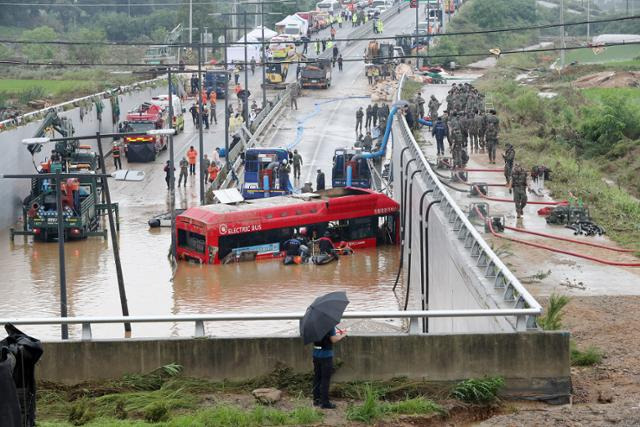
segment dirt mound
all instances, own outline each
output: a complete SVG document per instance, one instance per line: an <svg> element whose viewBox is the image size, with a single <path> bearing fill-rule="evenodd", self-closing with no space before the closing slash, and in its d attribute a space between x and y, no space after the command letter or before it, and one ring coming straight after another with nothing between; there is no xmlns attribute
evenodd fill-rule
<svg viewBox="0 0 640 427"><path fill-rule="evenodd" d="M586 88L601 87L606 88L629 87L640 87L640 72L625 72L606 71L584 76L574 81L574 85L579 88Z"/></svg>

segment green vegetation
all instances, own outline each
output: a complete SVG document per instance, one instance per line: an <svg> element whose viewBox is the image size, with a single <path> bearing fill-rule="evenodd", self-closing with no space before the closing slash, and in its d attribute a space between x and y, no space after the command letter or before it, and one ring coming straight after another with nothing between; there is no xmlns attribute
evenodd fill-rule
<svg viewBox="0 0 640 427"><path fill-rule="evenodd" d="M565 60L568 63L575 61L579 63L588 64L594 63L598 64L619 61L624 61L635 60L639 58L638 47L637 45L629 45L627 46L614 46L608 47L602 52L597 54L590 48L570 50L566 52Z"/></svg>
<svg viewBox="0 0 640 427"><path fill-rule="evenodd" d="M517 150L516 158L528 168L537 165L545 165L552 170L552 181L545 183L557 200L569 199L570 192L587 205L594 220L605 228L610 238L625 246L640 250L640 206L634 196L640 195L640 99L640 88L610 89L605 88L581 90L568 85L566 81L583 73L576 67L561 78L543 71L538 79L544 81L546 89L557 92L559 96L549 99L540 98L535 87L521 85L511 80L520 71L511 67L515 57L506 62L501 59L498 67L490 72L479 82L478 87L492 97L501 121L501 143L511 142ZM605 174L609 174L610 182L605 181ZM537 56L539 64L544 62Z"/></svg>
<svg viewBox="0 0 640 427"><path fill-rule="evenodd" d="M545 315L538 318L538 325L544 330L560 330L562 327L562 310L570 301L569 297L563 295L551 294Z"/></svg>
<svg viewBox="0 0 640 427"><path fill-rule="evenodd" d="M468 403L481 404L485 405L495 403L498 399L498 393L505 383L502 377L489 377L482 379L468 379L457 384L450 394L455 398Z"/></svg>
<svg viewBox="0 0 640 427"><path fill-rule="evenodd" d="M407 79L403 86L401 94L401 99L406 100L410 100L414 98L416 93L422 88L423 84L410 79Z"/></svg>
<svg viewBox="0 0 640 427"><path fill-rule="evenodd" d="M571 342L570 357L572 366L592 366L598 364L602 361L603 355L601 351L597 348L592 346L583 351L578 349L574 342Z"/></svg>
<svg viewBox="0 0 640 427"><path fill-rule="evenodd" d="M446 32L464 32L538 24L545 21L540 11L536 12L535 0L514 0L507 2L500 0L474 0L465 3L456 15L451 19ZM439 38L436 46L430 51L430 55L443 55L443 57L437 58L436 62L446 64L453 61L459 64L467 64L480 59L489 55L489 49L496 48L507 50L512 48L523 47L534 43L536 39L536 33L531 31L498 33L443 37ZM487 52L482 57L459 57L455 55L473 53L476 52Z"/></svg>
<svg viewBox="0 0 640 427"><path fill-rule="evenodd" d="M351 421L358 421L366 423L370 423L382 418L394 415L413 415L440 414L444 412L442 407L432 401L421 396L407 399L395 402L384 402L380 400L380 396L375 388L370 384L366 384L361 388L361 393L363 401L361 404L350 406L347 411L347 419Z"/></svg>

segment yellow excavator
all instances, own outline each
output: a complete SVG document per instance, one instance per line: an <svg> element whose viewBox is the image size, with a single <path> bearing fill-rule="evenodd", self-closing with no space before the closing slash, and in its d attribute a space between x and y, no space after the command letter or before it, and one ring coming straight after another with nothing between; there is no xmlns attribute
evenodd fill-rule
<svg viewBox="0 0 640 427"><path fill-rule="evenodd" d="M273 89L285 89L288 72L291 65L298 60L298 55L296 52L294 43L284 42L272 42L270 47L271 53L271 58L266 67L266 80L265 87Z"/></svg>

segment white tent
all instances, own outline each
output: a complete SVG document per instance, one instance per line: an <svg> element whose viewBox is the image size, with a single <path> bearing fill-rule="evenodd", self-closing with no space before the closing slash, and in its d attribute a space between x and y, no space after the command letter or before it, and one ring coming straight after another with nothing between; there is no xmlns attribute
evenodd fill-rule
<svg viewBox="0 0 640 427"><path fill-rule="evenodd" d="M247 34L248 39L250 40L253 38L257 39L256 40L256 41L260 41L262 37L262 28L263 27L259 26ZM269 40L278 34L278 33L272 30L265 27L264 28L264 36L265 40Z"/></svg>

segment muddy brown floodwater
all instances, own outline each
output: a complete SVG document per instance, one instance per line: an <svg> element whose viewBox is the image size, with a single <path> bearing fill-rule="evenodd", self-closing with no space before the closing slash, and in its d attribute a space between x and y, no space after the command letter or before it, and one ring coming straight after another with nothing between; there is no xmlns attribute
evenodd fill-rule
<svg viewBox="0 0 640 427"><path fill-rule="evenodd" d="M119 239L130 315L168 315L172 314L284 312L303 311L316 296L335 290L346 290L351 302L349 310L394 310L398 308L398 299L392 290L399 259L398 246L357 250L354 255L342 257L339 262L323 266L307 265L286 267L278 260L221 265L198 265L180 262L173 280L171 267L167 257L170 241L169 229L149 230L145 220L158 209L129 207L123 209ZM59 317L58 247L56 243L40 243L18 236L12 244L7 229L0 232L0 240L6 248L0 258L1 281L0 318L15 317ZM113 256L109 240L94 237L83 241L69 242L65 244L69 316L117 316L121 314ZM214 336L296 334L297 322L278 321L274 322L242 322L206 323L206 333ZM131 336L191 336L194 332L194 323L154 323L150 324L134 324ZM352 330L375 332L400 327L400 321L383 321L375 322L353 321L346 325ZM122 337L124 333L121 325L92 325L95 338ZM23 328L39 338L54 339L59 338L59 327L36 326ZM72 337L80 337L80 328L74 325L69 332Z"/></svg>

